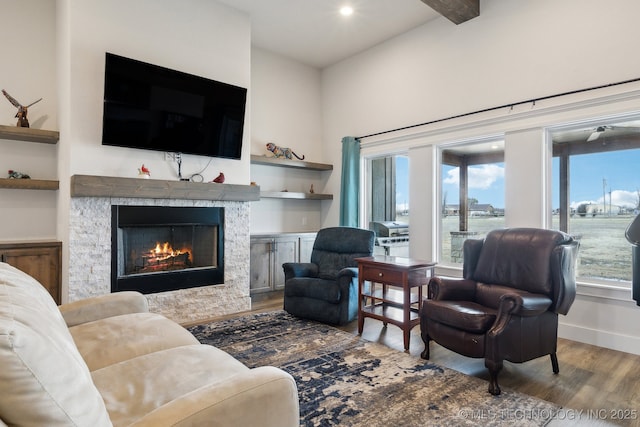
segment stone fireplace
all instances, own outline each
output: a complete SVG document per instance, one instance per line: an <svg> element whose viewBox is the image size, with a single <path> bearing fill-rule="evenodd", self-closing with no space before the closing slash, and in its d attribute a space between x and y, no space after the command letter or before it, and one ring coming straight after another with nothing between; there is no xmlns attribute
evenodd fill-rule
<svg viewBox="0 0 640 427"><path fill-rule="evenodd" d="M166 290L146 294L151 311L160 313L180 323L188 323L217 316L249 310L252 306L249 293L250 219L250 201L259 200L259 187L224 184L198 183L75 175L71 180L71 189L69 247L69 301L111 293L112 241L112 214L114 206L155 207L223 208L223 258L221 262L224 267L222 283L208 283L185 289Z"/></svg>

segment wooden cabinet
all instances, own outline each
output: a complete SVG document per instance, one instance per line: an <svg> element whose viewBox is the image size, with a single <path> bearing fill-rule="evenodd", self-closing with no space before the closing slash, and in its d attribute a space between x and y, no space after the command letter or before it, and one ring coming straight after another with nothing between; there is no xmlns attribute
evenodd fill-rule
<svg viewBox="0 0 640 427"><path fill-rule="evenodd" d="M251 236L250 249L250 294L278 291L284 289L284 273L281 265L286 262L308 262L316 233L280 233L282 234L259 235Z"/></svg>
<svg viewBox="0 0 640 427"><path fill-rule="evenodd" d="M48 241L44 242L24 242L0 243L0 260L13 266L19 269L33 277L41 283L49 292L55 300L57 304L61 304L61 242L53 241Z"/></svg>

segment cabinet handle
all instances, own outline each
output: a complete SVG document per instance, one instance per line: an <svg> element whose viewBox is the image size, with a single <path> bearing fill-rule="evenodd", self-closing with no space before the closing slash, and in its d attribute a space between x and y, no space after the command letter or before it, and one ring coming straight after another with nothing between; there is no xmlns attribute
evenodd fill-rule
<svg viewBox="0 0 640 427"><path fill-rule="evenodd" d="M379 277L383 277L383 273L381 272L379 272L378 275Z"/></svg>

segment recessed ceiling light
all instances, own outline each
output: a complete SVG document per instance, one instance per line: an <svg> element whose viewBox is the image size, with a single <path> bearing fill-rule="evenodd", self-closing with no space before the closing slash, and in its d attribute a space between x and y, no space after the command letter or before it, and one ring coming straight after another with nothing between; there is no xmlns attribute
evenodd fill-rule
<svg viewBox="0 0 640 427"><path fill-rule="evenodd" d="M344 16L348 16L352 15L354 11L352 7L350 6L343 6L340 10L340 14Z"/></svg>

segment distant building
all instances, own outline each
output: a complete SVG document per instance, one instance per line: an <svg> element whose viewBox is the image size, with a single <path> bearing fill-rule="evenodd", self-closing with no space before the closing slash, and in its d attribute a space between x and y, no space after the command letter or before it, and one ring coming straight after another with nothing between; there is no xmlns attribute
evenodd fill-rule
<svg viewBox="0 0 640 427"><path fill-rule="evenodd" d="M626 211L621 206L606 204L602 204L590 203L582 205L583 209L578 208L576 212L581 216L614 215L618 215Z"/></svg>
<svg viewBox="0 0 640 427"><path fill-rule="evenodd" d="M498 209L494 208L491 204L474 204L469 206L469 216L504 216L504 209ZM459 205L447 204L444 208L444 215L459 215L460 211Z"/></svg>

